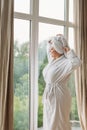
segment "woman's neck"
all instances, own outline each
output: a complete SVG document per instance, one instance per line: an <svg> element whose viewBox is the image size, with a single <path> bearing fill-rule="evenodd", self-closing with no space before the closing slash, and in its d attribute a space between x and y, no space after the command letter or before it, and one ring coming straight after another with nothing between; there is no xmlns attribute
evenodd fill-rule
<svg viewBox="0 0 87 130"><path fill-rule="evenodd" d="M62 56L64 54L59 54L55 56L54 59L56 59Z"/></svg>

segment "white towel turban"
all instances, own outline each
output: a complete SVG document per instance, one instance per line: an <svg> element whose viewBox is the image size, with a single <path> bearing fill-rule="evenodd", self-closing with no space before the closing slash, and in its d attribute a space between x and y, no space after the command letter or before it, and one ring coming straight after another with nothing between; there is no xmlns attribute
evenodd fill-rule
<svg viewBox="0 0 87 130"><path fill-rule="evenodd" d="M49 38L48 40L47 53L49 58L50 52L49 53L50 47L52 47L60 54L64 54L66 57L66 53L63 48L63 47L67 47L66 46L68 47L68 44L67 40L65 38L62 34L57 34L59 35Z"/></svg>
<svg viewBox="0 0 87 130"><path fill-rule="evenodd" d="M64 52L64 51L63 47L68 46L68 44L66 40L63 35L59 35L52 37L50 40L52 44L51 45L59 54L63 54Z"/></svg>

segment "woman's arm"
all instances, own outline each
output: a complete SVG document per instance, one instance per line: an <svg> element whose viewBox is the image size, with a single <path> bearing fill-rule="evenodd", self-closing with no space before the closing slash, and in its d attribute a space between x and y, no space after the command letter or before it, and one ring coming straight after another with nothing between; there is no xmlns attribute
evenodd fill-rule
<svg viewBox="0 0 87 130"><path fill-rule="evenodd" d="M72 71L80 66L82 62L81 61L80 59L76 54L73 49L70 49L69 47L65 47L63 48L66 53L66 57L71 64L71 71Z"/></svg>

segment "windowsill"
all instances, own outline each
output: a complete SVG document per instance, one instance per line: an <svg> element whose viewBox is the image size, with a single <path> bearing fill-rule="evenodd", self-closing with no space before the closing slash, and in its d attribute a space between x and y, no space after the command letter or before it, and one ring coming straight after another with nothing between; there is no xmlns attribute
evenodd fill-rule
<svg viewBox="0 0 87 130"><path fill-rule="evenodd" d="M80 121L74 120L70 120L70 122L71 126L77 128L77 127L80 128Z"/></svg>
<svg viewBox="0 0 87 130"><path fill-rule="evenodd" d="M71 128L71 130L82 130L80 126L80 122L75 120L70 120ZM43 130L43 127L39 127L41 128L38 128L38 130Z"/></svg>
<svg viewBox="0 0 87 130"><path fill-rule="evenodd" d="M81 128L79 127L71 127L72 129L70 130L81 130ZM38 128L38 130L43 130L42 126L41 128Z"/></svg>

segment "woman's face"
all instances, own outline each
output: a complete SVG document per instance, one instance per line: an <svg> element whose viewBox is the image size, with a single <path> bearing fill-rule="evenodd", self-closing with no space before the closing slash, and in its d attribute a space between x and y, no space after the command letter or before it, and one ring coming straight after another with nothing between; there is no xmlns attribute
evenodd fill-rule
<svg viewBox="0 0 87 130"><path fill-rule="evenodd" d="M61 56L61 54L60 54L56 51L52 45L53 41L52 43L52 40L50 40L49 43L50 46L49 51L52 57L55 59Z"/></svg>
<svg viewBox="0 0 87 130"><path fill-rule="evenodd" d="M59 56L59 54L52 46L50 49L50 53L53 58L55 58Z"/></svg>

